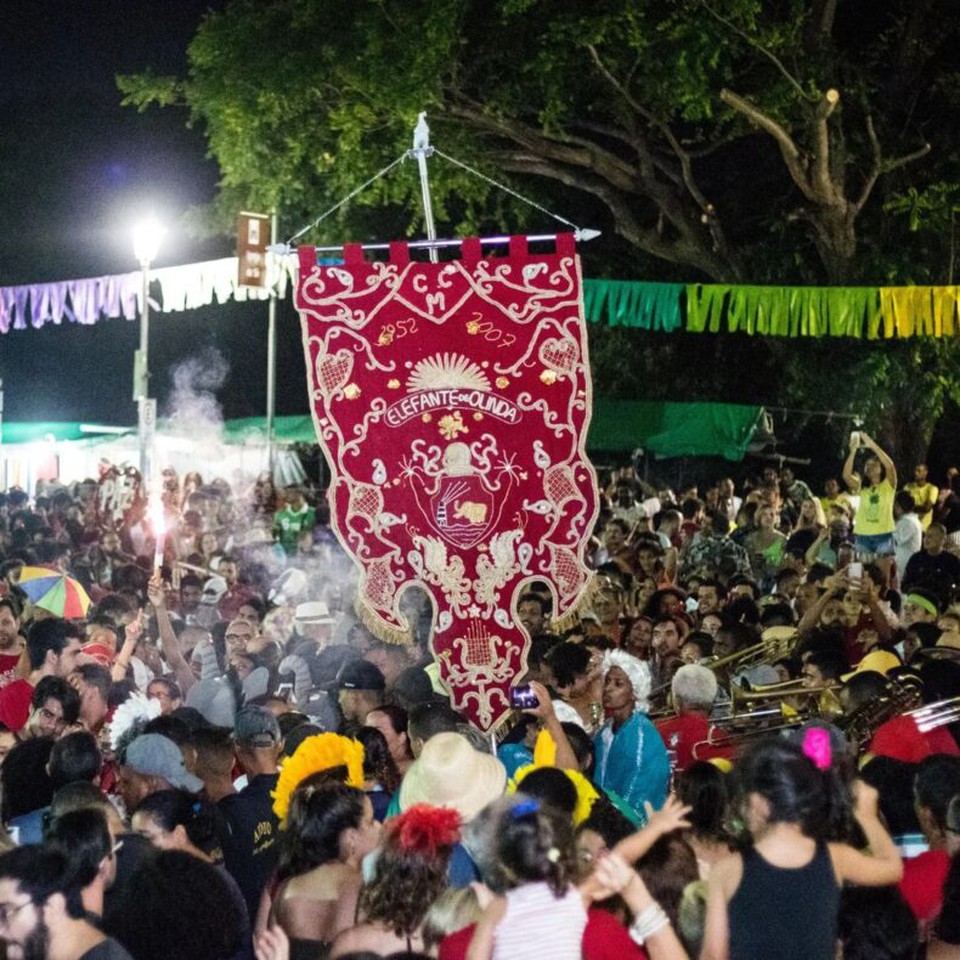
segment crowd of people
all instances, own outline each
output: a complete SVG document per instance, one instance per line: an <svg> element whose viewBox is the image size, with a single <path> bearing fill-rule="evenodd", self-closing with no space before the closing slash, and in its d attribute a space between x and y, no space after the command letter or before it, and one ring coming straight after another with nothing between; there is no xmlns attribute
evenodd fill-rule
<svg viewBox="0 0 960 960"><path fill-rule="evenodd" d="M480 735L452 709L430 654L432 607L424 594L404 592L409 643L385 643L369 632L353 607L354 572L334 538L320 491L163 473L164 535L144 506L108 513L95 480L0 494L0 936L8 956L34 960L190 960L421 957L514 960L549 958L949 960L960 953L960 497L931 483L922 464L902 486L895 463L862 431L820 497L787 468L677 491L651 486L630 466L604 477L600 515L587 553L595 578L576 615L557 620L548 584L533 584L517 599L516 618L530 637L527 675L515 678L519 706L492 737ZM84 589L92 604L78 617L30 588L37 567Z"/></svg>

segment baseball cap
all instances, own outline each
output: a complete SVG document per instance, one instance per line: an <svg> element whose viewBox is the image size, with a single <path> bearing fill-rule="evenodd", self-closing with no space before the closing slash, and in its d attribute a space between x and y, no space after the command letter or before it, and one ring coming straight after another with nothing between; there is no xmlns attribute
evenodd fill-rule
<svg viewBox="0 0 960 960"><path fill-rule="evenodd" d="M868 671L873 671L886 675L889 671L902 666L902 662L897 655L889 651L880 649L869 652L862 658L853 671L841 676L841 680L845 682L858 673Z"/></svg>
<svg viewBox="0 0 960 960"><path fill-rule="evenodd" d="M384 690L386 685L383 673L373 664L361 659L345 664L338 678L338 689L376 690L380 691Z"/></svg>
<svg viewBox="0 0 960 960"><path fill-rule="evenodd" d="M159 777L170 783L173 787L186 790L191 793L198 793L204 786L203 781L186 770L182 753L177 745L166 736L151 733L142 735L134 739L127 748L123 764L141 775Z"/></svg>
<svg viewBox="0 0 960 960"><path fill-rule="evenodd" d="M236 743L246 746L257 747L272 747L278 745L281 739L279 724L274 714L266 708L258 706L246 706L237 713L234 725L234 739Z"/></svg>
<svg viewBox="0 0 960 960"><path fill-rule="evenodd" d="M338 679L346 664L362 658L360 652L346 644L333 644L320 650L313 641L307 641L297 646L294 653L303 659L309 668L313 686L328 690L337 688Z"/></svg>
<svg viewBox="0 0 960 960"><path fill-rule="evenodd" d="M202 591L201 603L211 606L218 604L223 595L227 589L227 583L222 577L214 576L207 579Z"/></svg>
<svg viewBox="0 0 960 960"><path fill-rule="evenodd" d="M81 648L81 652L85 659L80 662L95 662L108 668L111 668L116 658L116 648L103 640L91 639L84 643Z"/></svg>

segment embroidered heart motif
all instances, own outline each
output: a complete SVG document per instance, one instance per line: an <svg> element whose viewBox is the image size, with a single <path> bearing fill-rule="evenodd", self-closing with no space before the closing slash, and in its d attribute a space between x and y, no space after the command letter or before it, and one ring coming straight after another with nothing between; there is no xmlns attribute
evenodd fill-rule
<svg viewBox="0 0 960 960"><path fill-rule="evenodd" d="M353 368L353 357L350 351L346 349L342 349L333 354L327 354L323 356L318 356L316 364L316 372L317 384L320 390L324 395L329 397L345 385L349 378Z"/></svg>
<svg viewBox="0 0 960 960"><path fill-rule="evenodd" d="M529 281L533 279L541 273L546 273L548 269L546 263L535 263L533 264L528 264L523 267L522 274L525 280Z"/></svg>
<svg viewBox="0 0 960 960"><path fill-rule="evenodd" d="M560 340L551 337L542 343L539 350L539 358L546 366L560 374L570 374L574 369L578 360L578 349L576 343L571 338L564 338Z"/></svg>

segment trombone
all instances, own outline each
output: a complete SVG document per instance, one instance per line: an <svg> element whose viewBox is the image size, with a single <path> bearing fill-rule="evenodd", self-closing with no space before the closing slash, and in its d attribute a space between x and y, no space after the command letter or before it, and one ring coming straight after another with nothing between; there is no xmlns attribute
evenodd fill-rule
<svg viewBox="0 0 960 960"><path fill-rule="evenodd" d="M960 720L960 696L938 701L907 711L907 715L913 718L919 730L924 733L942 726L948 725Z"/></svg>
<svg viewBox="0 0 960 960"><path fill-rule="evenodd" d="M839 716L843 711L839 701L838 692L842 687L842 683L830 683L823 686L813 687L807 686L804 681L795 679L772 684L751 686L745 682L740 687L732 683L730 693L735 716L751 716L750 710L743 711L743 705L774 699L801 698L810 717L816 716L826 719L833 719ZM793 708L798 714L800 708Z"/></svg>
<svg viewBox="0 0 960 960"><path fill-rule="evenodd" d="M702 664L714 671L735 666L737 670L729 672L741 672L765 664L772 664L777 660L789 656L796 644L798 638L795 633L785 637L777 637L764 640L721 657L707 658Z"/></svg>
<svg viewBox="0 0 960 960"><path fill-rule="evenodd" d="M704 759L700 755L702 748L718 749L732 752L741 745L756 737L777 735L786 730L794 729L807 722L808 718L797 714L791 716L786 705L782 704L779 708L768 708L717 720L712 723L708 731L706 739L693 744L692 753L695 760ZM736 724L748 721L753 725L740 728ZM766 722L770 720L778 720L781 722Z"/></svg>

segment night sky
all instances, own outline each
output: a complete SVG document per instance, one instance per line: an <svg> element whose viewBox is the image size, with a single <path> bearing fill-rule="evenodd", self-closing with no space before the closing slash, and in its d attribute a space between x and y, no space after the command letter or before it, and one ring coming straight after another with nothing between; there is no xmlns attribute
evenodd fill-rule
<svg viewBox="0 0 960 960"><path fill-rule="evenodd" d="M0 231L0 284L5 286L127 272L138 268L132 253L131 226L144 212L154 211L171 229L155 265L172 266L234 254L233 238L197 241L178 225L185 212L214 198L218 174L216 163L207 158L202 131L186 127L186 111L170 108L142 113L121 106L115 75L145 71L183 76L186 68L186 49L206 11L224 7L224 0L103 0L3 3L0 15L0 201L5 230ZM42 330L14 331L0 337L0 375L3 379L6 421L79 420L132 425L137 417L131 394L132 357L138 341L138 324L115 319L87 327L46 325ZM152 314L150 347L151 389L164 409L174 368L188 357L216 349L226 360L230 372L219 396L226 417L263 415L265 403L266 306L248 304L220 306L178 315ZM307 408L297 317L288 303L281 306L279 321L278 414L306 412Z"/></svg>

